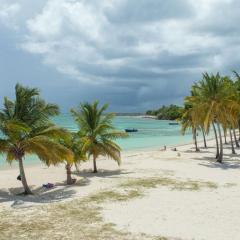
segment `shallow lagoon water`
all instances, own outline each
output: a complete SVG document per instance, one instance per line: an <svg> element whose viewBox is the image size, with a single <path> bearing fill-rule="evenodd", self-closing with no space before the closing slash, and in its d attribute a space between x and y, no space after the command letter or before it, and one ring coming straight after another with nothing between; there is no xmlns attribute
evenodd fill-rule
<svg viewBox="0 0 240 240"><path fill-rule="evenodd" d="M162 120L158 120L146 118L121 116L114 119L114 125L118 130L123 131L127 128L134 128L138 129L138 132L130 133L128 138L121 139L117 140L117 141L123 150L133 150L137 149L150 148L161 147L165 145L175 145L187 143L192 141L192 136L189 131L185 136L181 135L180 126L176 125L168 125L172 121ZM77 131L77 126L74 122L70 115L63 115L54 119L54 122L59 125L72 131Z"/></svg>
<svg viewBox="0 0 240 240"><path fill-rule="evenodd" d="M181 135L180 130L180 126L176 125L169 125L170 121L162 120L157 120L145 118L135 117L119 116L114 119L114 124L117 129L123 131L127 128L134 128L138 129L138 132L130 133L128 138L120 139L116 141L121 147L124 150L151 149L149 148L163 147L164 145L169 146L188 143L192 141L192 136L190 132L189 132L184 136ZM54 118L53 121L60 126L66 128L71 131L77 131L77 126L70 114L63 114ZM28 156L26 159L26 163L35 163L40 162L36 156ZM0 161L0 166L2 167L6 164L2 155Z"/></svg>

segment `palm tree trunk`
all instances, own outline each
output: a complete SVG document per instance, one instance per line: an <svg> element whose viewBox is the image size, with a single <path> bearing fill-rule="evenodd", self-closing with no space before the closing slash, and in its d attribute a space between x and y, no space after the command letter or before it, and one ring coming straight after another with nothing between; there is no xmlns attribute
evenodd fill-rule
<svg viewBox="0 0 240 240"><path fill-rule="evenodd" d="M238 141L237 140L235 128L233 128L233 133L236 146L238 149L240 147Z"/></svg>
<svg viewBox="0 0 240 240"><path fill-rule="evenodd" d="M232 135L231 128L229 130L231 143L232 153L232 154L236 154L233 143Z"/></svg>
<svg viewBox="0 0 240 240"><path fill-rule="evenodd" d="M21 181L24 189L24 194L28 195L29 194L33 194L29 187L26 179L25 172L24 170L22 157L19 157L18 160L19 164L19 168L21 177Z"/></svg>
<svg viewBox="0 0 240 240"><path fill-rule="evenodd" d="M225 144L229 144L227 143L226 134L226 130L224 130L224 138Z"/></svg>
<svg viewBox="0 0 240 240"><path fill-rule="evenodd" d="M206 137L205 136L205 132L203 127L201 127L202 132L204 141L204 147L207 148Z"/></svg>
<svg viewBox="0 0 240 240"><path fill-rule="evenodd" d="M214 122L212 122L212 124L214 131L216 142L216 160L219 156L219 149L218 138L216 128Z"/></svg>
<svg viewBox="0 0 240 240"><path fill-rule="evenodd" d="M80 171L79 166L77 163L74 163L76 170L79 174Z"/></svg>
<svg viewBox="0 0 240 240"><path fill-rule="evenodd" d="M222 138L220 125L218 122L217 124L219 136L219 140L220 148L219 156L217 160L217 162L222 163L223 159L223 147Z"/></svg>
<svg viewBox="0 0 240 240"><path fill-rule="evenodd" d="M96 157L97 156L93 155L93 170L94 168L93 173L97 173L98 172L97 167L96 161Z"/></svg>
<svg viewBox="0 0 240 240"><path fill-rule="evenodd" d="M67 180L67 185L69 185L73 184L73 181L71 175L71 166L68 162L66 165Z"/></svg>
<svg viewBox="0 0 240 240"><path fill-rule="evenodd" d="M199 150L197 140L197 132L195 127L193 130L193 135L195 147L196 152L200 151Z"/></svg>
<svg viewBox="0 0 240 240"><path fill-rule="evenodd" d="M239 135L239 142L240 140L240 118L238 121L238 125Z"/></svg>

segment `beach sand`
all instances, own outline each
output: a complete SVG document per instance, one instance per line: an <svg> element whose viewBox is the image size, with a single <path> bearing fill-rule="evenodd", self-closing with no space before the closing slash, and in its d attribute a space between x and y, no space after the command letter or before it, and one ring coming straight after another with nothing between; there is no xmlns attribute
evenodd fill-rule
<svg viewBox="0 0 240 240"><path fill-rule="evenodd" d="M37 209L42 206L47 206L49 212L57 204L65 204L85 198L94 194L104 192L105 196L104 201L97 195L98 199L88 199L89 202L93 201L101 206L100 213L103 222L107 224L112 223L114 228L119 234L122 232L130 234L124 238L114 234L108 238L103 235L99 238L95 235L91 237L85 235L81 238L75 232L79 223L74 217L68 233L69 238L62 238L65 230L54 230L61 232L59 236L53 239L156 239L162 237L166 239L177 239L240 240L240 206L239 202L240 196L240 160L239 155L232 155L230 145L224 145L224 164L216 163L214 157L215 152L214 141L210 140L208 144L208 149L201 148L201 152L196 153L192 144L177 147L177 151L173 151L168 147L166 152L159 149L122 152L122 164L119 168L114 161L102 159L98 161L99 174L91 173L92 161L81 164L81 173L76 173L72 176L78 179L74 186L65 186L66 175L64 166L51 167L49 168L43 165L25 167L29 185L34 189L35 195L27 197L18 196L14 194L21 191L21 182L15 180L19 172L17 168L0 170L0 210L1 216L0 229L4 236L10 238L15 235L7 230L4 223L11 220L22 220L13 214L17 212L19 216L24 213L29 218L39 217ZM41 189L42 183L53 183L57 186L51 190ZM34 236L34 230L30 230L32 235L19 235L18 239L28 239ZM115 196L117 192L123 194L127 194L128 200L119 195ZM12 217L4 217L6 212ZM49 237L47 229L44 236ZM19 232L23 230L19 226ZM105 202L108 193L109 197ZM39 239L43 239L39 234ZM240 154L240 150L236 151Z"/></svg>

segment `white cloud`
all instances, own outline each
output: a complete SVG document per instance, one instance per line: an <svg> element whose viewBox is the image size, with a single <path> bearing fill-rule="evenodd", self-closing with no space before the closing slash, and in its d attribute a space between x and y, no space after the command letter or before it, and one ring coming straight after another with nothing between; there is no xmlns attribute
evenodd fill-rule
<svg viewBox="0 0 240 240"><path fill-rule="evenodd" d="M8 2L4 0L0 0L0 25L2 24L5 26L12 28L16 28L16 15L20 12L21 8L21 6L17 3L6 3Z"/></svg>
<svg viewBox="0 0 240 240"><path fill-rule="evenodd" d="M26 22L26 27L21 45L22 49L32 54L40 55L44 63L52 67L69 78L73 78L84 84L102 84L111 90L122 89L133 91L136 98L149 98L151 103L155 101L153 91L158 96L170 97L184 95L188 86L194 81L200 78L201 71L221 71L225 73L227 69L231 70L236 67L240 60L237 53L240 48L240 31L238 25L240 18L239 12L240 8L240 2L236 0L157 0L69 0L49 0L34 13ZM20 10L20 6L13 2L12 7L5 5L4 12L0 6L0 19L10 19ZM181 87L178 86L181 81Z"/></svg>

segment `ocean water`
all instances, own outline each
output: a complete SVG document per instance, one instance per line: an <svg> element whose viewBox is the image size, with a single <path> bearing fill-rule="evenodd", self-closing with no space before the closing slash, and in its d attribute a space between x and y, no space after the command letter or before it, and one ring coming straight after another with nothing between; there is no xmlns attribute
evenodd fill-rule
<svg viewBox="0 0 240 240"><path fill-rule="evenodd" d="M116 142L121 146L122 150L126 150L149 149L158 147L160 148L164 146L164 145L169 146L181 144L188 143L192 141L192 136L190 132L189 132L184 136L181 135L180 130L180 126L176 125L169 125L170 121L162 120L157 120L145 118L135 117L119 116L114 119L114 124L117 129L123 131L127 128L137 128L139 132L130 133L128 138L120 139ZM78 129L76 124L70 114L63 114L54 118L53 121L60 126L65 128L71 131L77 131ZM40 162L36 156L27 156L26 159L26 163L35 163ZM0 168L6 165L4 158L4 156L0 156ZM201 135L199 138L201 139Z"/></svg>
<svg viewBox="0 0 240 240"><path fill-rule="evenodd" d="M180 130L180 126L176 125L168 125L172 121L162 120L158 120L146 118L136 117L119 116L114 119L114 125L118 130L123 131L127 128L135 128L139 131L134 133L129 133L129 137L127 138L116 140L123 150L133 150L137 149L148 148L161 147L165 145L173 145L190 142L192 140L192 136L190 132L189 132L184 136L181 135ZM77 126L70 115L66 114L61 116L54 118L54 122L60 126L61 126L72 131L77 131Z"/></svg>

